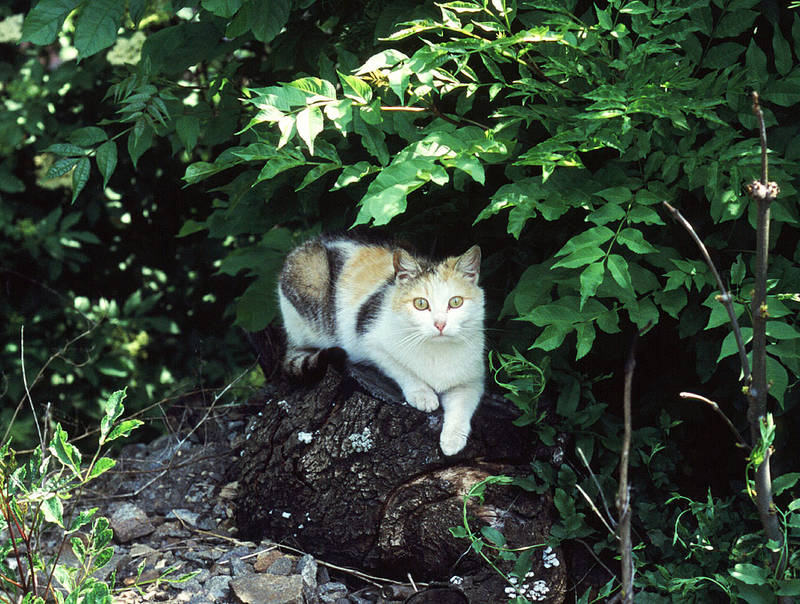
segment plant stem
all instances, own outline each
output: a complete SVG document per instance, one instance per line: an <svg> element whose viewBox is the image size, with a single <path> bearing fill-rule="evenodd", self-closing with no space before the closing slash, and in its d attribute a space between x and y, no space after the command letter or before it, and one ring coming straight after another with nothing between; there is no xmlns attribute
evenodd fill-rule
<svg viewBox="0 0 800 604"><path fill-rule="evenodd" d="M757 443L761 437L761 424L765 419L767 408L766 345L766 323L767 317L766 290L768 261L770 204L779 191L777 185L768 182L767 142L765 124L757 92L752 91L753 111L758 121L760 138L762 166L761 181L750 184L749 191L757 205L757 231L755 277L755 285L751 307L753 331L753 368L752 381L747 393L748 403L748 417L752 442ZM784 538L773 503L770 466L771 448L765 454L763 462L756 468L756 506L767 538L779 545L781 554L773 555L773 565L777 577L782 578L787 561L783 554ZM781 597L780 602L789 602L791 598Z"/></svg>
<svg viewBox="0 0 800 604"><path fill-rule="evenodd" d="M630 449L632 436L631 402L632 394L632 384L635 365L635 351L639 333L637 333L632 341L625 367L623 403L624 407L624 434L620 458L619 487L616 503L618 514L618 525L619 547L621 559L621 601L625 604L633 604L633 585L634 569L632 555L631 530L631 514L630 489L628 481L628 473Z"/></svg>

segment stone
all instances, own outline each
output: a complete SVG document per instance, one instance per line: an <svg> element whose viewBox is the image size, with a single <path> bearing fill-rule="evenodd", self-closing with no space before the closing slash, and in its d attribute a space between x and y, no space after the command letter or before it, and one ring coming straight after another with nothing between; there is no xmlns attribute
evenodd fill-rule
<svg viewBox="0 0 800 604"><path fill-rule="evenodd" d="M175 518L189 526L196 527L198 523L198 518L199 514L197 512L193 512L187 509L180 508L169 511L171 512L165 518L170 519Z"/></svg>
<svg viewBox="0 0 800 604"><path fill-rule="evenodd" d="M129 503L122 503L114 512L109 520L113 531L115 540L120 543L126 543L138 538L152 533L155 529L148 517L140 508L133 504Z"/></svg>
<svg viewBox="0 0 800 604"><path fill-rule="evenodd" d="M276 549L266 551L262 551L258 553L254 566L255 570L258 572L265 572L277 559L281 557L281 553Z"/></svg>
<svg viewBox="0 0 800 604"><path fill-rule="evenodd" d="M266 574L249 574L232 580L230 586L236 597L244 604L305 604L305 599L303 593L303 580L299 575L285 576Z"/></svg>
<svg viewBox="0 0 800 604"><path fill-rule="evenodd" d="M267 570L268 574L287 576L292 572L294 565L293 561L290 558L283 556L274 561Z"/></svg>
<svg viewBox="0 0 800 604"><path fill-rule="evenodd" d="M208 598L214 601L220 601L227 597L230 590L231 577L222 575L218 575L210 578L205 584L205 588Z"/></svg>
<svg viewBox="0 0 800 604"><path fill-rule="evenodd" d="M340 599L347 598L347 587L343 584L339 582L328 582L318 586L316 592L317 597L322 604L336 604Z"/></svg>

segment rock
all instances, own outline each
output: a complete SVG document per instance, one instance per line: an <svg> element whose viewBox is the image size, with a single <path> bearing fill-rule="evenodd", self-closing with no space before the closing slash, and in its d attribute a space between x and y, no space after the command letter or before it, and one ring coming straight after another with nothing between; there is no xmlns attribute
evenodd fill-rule
<svg viewBox="0 0 800 604"><path fill-rule="evenodd" d="M205 590L209 599L216 602L226 598L230 590L230 586L231 578L228 576L216 576L209 579L205 585Z"/></svg>
<svg viewBox="0 0 800 604"><path fill-rule="evenodd" d="M313 556L306 554L298 561L296 571L302 578L305 585L313 591L317 586L317 579L318 565Z"/></svg>
<svg viewBox="0 0 800 604"><path fill-rule="evenodd" d="M175 518L189 526L196 527L198 523L198 518L199 514L197 512L193 512L187 509L179 508L181 509L174 509L169 512L166 517L167 519L171 519Z"/></svg>
<svg viewBox="0 0 800 604"><path fill-rule="evenodd" d="M305 604L305 599L303 593L303 580L299 575L285 576L266 574L249 574L232 580L230 586L236 597L244 604Z"/></svg>
<svg viewBox="0 0 800 604"><path fill-rule="evenodd" d="M265 572L277 559L281 557L281 553L276 549L259 552L254 567L257 572Z"/></svg>
<svg viewBox="0 0 800 604"><path fill-rule="evenodd" d="M337 582L330 582L319 585L317 588L316 594L322 604L336 604L339 600L347 597L347 588L344 584Z"/></svg>
<svg viewBox="0 0 800 604"><path fill-rule="evenodd" d="M123 503L115 510L110 519L110 525L114 532L114 537L118 543L126 543L135 539L152 533L155 529L148 517L140 508L133 504L129 503Z"/></svg>
<svg viewBox="0 0 800 604"><path fill-rule="evenodd" d="M267 570L268 574L287 576L293 571L294 563L289 557L283 556L277 559L271 564Z"/></svg>

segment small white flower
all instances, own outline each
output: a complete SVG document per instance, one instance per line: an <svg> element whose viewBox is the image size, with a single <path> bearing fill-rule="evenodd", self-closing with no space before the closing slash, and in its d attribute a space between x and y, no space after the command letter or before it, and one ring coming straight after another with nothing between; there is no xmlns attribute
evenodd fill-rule
<svg viewBox="0 0 800 604"><path fill-rule="evenodd" d="M463 578L459 576L452 576L450 579L450 583L454 585L461 585L463 582Z"/></svg>
<svg viewBox="0 0 800 604"><path fill-rule="evenodd" d="M297 436L299 441L308 444L312 442L313 438L313 434L309 432L306 432L300 431Z"/></svg>

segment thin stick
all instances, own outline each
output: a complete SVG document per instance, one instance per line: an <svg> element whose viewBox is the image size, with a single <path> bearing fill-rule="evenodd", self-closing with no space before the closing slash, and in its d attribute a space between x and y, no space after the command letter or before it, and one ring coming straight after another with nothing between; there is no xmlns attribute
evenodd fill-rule
<svg viewBox="0 0 800 604"><path fill-rule="evenodd" d="M582 462L587 469L597 489L603 505L605 513L611 524L615 525L616 523L610 511L602 488L595 474L592 470L581 447L576 447L577 451Z"/></svg>
<svg viewBox="0 0 800 604"><path fill-rule="evenodd" d="M733 305L733 297L727 289L716 268L710 256L706 247L690 223L682 215L679 211L664 200L662 203L679 223L685 228L698 247L704 260L715 278L720 294L717 298L726 308L732 327L737 346L745 383L749 385L752 377L746 351L738 322Z"/></svg>
<svg viewBox="0 0 800 604"><path fill-rule="evenodd" d="M735 436L738 442L742 447L749 448L749 446L743 438L732 422L722 410L718 403L701 395L688 392L682 392L678 395L684 399L692 399L700 401L710 405L715 412L720 415L723 420Z"/></svg>
<svg viewBox="0 0 800 604"><path fill-rule="evenodd" d="M44 453L46 449L40 424L30 392L25 368L24 351L24 325L22 325L20 331L20 356L21 370L25 394L30 406L32 414L39 438L41 449Z"/></svg>
<svg viewBox="0 0 800 604"><path fill-rule="evenodd" d="M579 484L575 484L576 487L586 500L589 505L594 512L598 517L610 533L616 537L616 533L609 523L583 488Z"/></svg>
<svg viewBox="0 0 800 604"><path fill-rule="evenodd" d="M631 531L631 520L632 512L631 508L630 487L628 481L628 473L630 449L632 437L631 401L632 395L632 384L635 365L635 354L639 333L637 332L631 344L625 370L623 402L624 412L624 434L620 458L619 487L617 498L619 547L621 558L621 601L627 604L633 604L633 590L634 568L632 554Z"/></svg>

